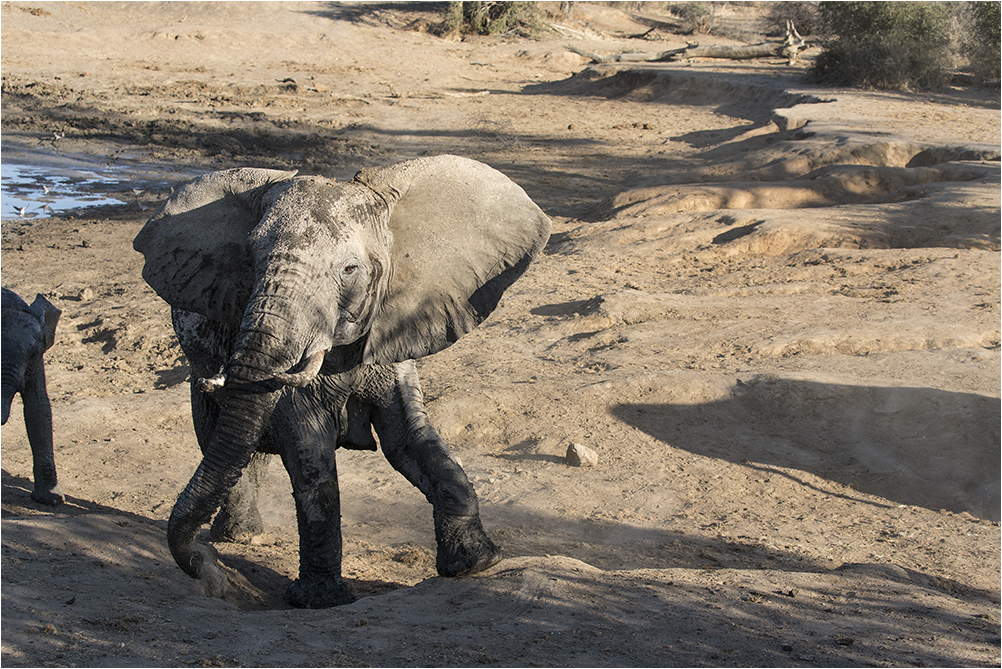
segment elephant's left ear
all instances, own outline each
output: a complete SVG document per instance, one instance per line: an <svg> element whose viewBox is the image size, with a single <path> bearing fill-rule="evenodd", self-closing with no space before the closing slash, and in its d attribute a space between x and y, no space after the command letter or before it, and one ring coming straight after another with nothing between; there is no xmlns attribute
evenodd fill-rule
<svg viewBox="0 0 1002 669"><path fill-rule="evenodd" d="M496 307L504 291L519 278L550 237L551 221L516 183L498 171L477 161L454 156L440 156L413 160L359 172L354 180L371 188L387 203L393 240L391 252L392 274L380 312L370 330L365 351L365 362L384 364L425 356L444 349L482 322Z"/></svg>

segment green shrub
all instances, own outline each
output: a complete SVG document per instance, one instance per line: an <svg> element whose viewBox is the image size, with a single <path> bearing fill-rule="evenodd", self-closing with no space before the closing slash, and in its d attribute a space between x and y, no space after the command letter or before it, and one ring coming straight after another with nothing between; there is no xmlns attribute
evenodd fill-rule
<svg viewBox="0 0 1002 669"><path fill-rule="evenodd" d="M455 35L464 34L499 35L515 30L524 35L528 35L538 30L539 25L538 10L535 2L523 1L504 2L496 1L476 1L462 2L454 1L448 3L446 18L443 28L443 33Z"/></svg>
<svg viewBox="0 0 1002 669"><path fill-rule="evenodd" d="M941 87L949 80L950 52L949 32L951 21L950 10L946 3L934 2L820 2L818 8L822 18L823 29L828 38L824 49L812 68L813 79L819 83L841 86L859 86L886 89L904 89L929 90Z"/></svg>

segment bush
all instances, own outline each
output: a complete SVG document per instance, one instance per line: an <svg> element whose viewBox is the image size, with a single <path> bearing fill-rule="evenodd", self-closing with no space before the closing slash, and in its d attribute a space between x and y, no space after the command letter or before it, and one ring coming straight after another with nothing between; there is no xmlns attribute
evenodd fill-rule
<svg viewBox="0 0 1002 669"><path fill-rule="evenodd" d="M950 10L946 3L932 2L821 2L818 8L821 15L823 29L828 36L826 46L812 68L812 78L819 83L841 86L859 86L886 89L932 90L943 86L949 79L950 53L949 31L951 22Z"/></svg>
<svg viewBox="0 0 1002 669"><path fill-rule="evenodd" d="M821 30L821 19L817 2L778 2L773 5L767 17L769 28L767 34L771 36L785 36L787 28L787 21L792 21L799 34L805 37L819 34Z"/></svg>
<svg viewBox="0 0 1002 669"><path fill-rule="evenodd" d="M969 58L973 74L983 81L997 81L1000 77L1000 71L1002 39L1002 4L996 1L965 3L966 7L960 18L962 33L962 52Z"/></svg>
<svg viewBox="0 0 1002 669"><path fill-rule="evenodd" d="M461 2L454 1L448 3L447 14L443 29L443 33L452 35L467 34L497 35L506 33L513 30L528 35L538 30L539 23L537 3L528 1L516 2L481 1Z"/></svg>
<svg viewBox="0 0 1002 669"><path fill-rule="evenodd" d="M711 2L697 2L689 2L671 3L666 8L681 20L683 30L690 34L709 34L712 28L714 20L714 9Z"/></svg>

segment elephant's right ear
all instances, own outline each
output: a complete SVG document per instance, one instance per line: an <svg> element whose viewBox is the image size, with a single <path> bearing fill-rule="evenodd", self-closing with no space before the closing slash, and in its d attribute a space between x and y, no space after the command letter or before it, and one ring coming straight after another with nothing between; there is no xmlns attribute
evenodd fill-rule
<svg viewBox="0 0 1002 669"><path fill-rule="evenodd" d="M247 237L262 218L261 201L265 193L276 184L291 179L297 172L249 168L236 168L203 175L178 188L137 235L132 246L146 257L142 275L155 292L173 307L198 313L217 321L239 323L251 294L253 282L253 264Z"/></svg>

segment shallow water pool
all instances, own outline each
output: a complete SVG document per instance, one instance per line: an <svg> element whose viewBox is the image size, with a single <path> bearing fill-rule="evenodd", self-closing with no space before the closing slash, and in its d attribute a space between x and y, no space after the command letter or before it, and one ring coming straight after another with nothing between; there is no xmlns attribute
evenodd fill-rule
<svg viewBox="0 0 1002 669"><path fill-rule="evenodd" d="M4 220L46 217L99 206L116 205L132 206L139 210L151 209L169 193L171 187L195 176L201 172L138 162L110 161L106 158L64 154L45 151L30 152L19 151L11 154L5 152L0 167L0 217Z"/></svg>

